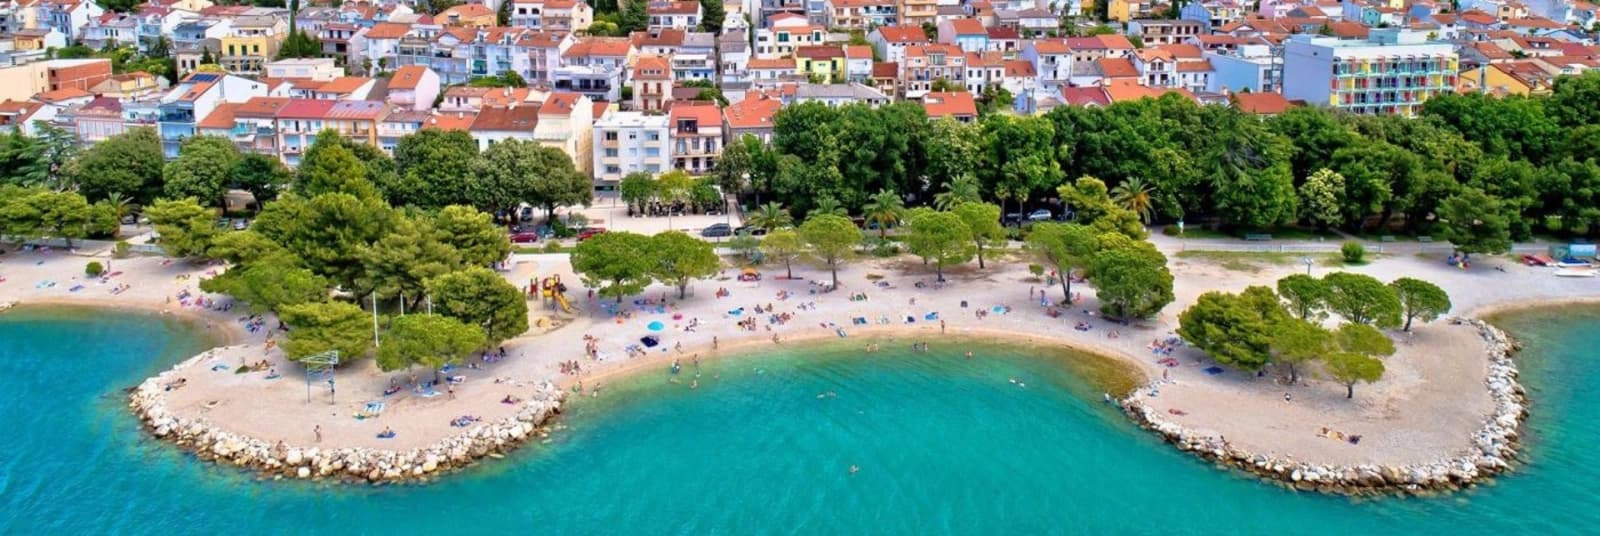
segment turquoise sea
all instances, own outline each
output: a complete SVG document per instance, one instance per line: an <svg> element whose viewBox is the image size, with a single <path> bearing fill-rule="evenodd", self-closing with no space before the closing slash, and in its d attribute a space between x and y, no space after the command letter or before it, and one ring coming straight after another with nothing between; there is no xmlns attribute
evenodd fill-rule
<svg viewBox="0 0 1600 536"><path fill-rule="evenodd" d="M698 390L687 389L691 366L674 385L665 370L607 387L604 396L574 405L553 441L431 485L378 488L258 481L243 472L198 461L145 436L125 409L122 389L207 345L193 328L159 317L50 309L0 314L0 421L8 432L0 445L0 534L267 534L436 534L525 532L538 534L749 533L871 534L1110 533L1364 534L1404 532L1447 534L1594 534L1600 526L1600 496L1594 489L1600 466L1600 375L1593 372L1590 335L1600 332L1600 309L1559 309L1506 316L1501 323L1525 342L1521 368L1536 405L1526 450L1532 463L1490 486L1443 498L1360 500L1295 493L1208 466L1159 443L1100 401L1101 383L1116 377L1091 359L1014 346L971 346L975 359L962 358L967 346L945 342L924 355L888 347L867 357L851 347L827 346L705 363Z"/></svg>

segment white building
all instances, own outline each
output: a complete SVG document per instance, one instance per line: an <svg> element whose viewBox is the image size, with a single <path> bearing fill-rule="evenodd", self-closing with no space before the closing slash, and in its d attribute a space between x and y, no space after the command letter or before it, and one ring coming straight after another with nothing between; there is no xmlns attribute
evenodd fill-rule
<svg viewBox="0 0 1600 536"><path fill-rule="evenodd" d="M645 172L654 175L671 168L669 147L670 135L670 117L665 115L647 115L641 112L611 111L594 122L594 181L596 189L613 190L625 175L635 172Z"/></svg>
<svg viewBox="0 0 1600 536"><path fill-rule="evenodd" d="M1348 40L1310 35L1295 35L1284 46L1283 94L1287 98L1367 114L1390 114L1415 115L1429 97L1455 91L1458 57L1452 44L1440 42L1427 42L1425 34L1394 29L1374 29L1366 40Z"/></svg>

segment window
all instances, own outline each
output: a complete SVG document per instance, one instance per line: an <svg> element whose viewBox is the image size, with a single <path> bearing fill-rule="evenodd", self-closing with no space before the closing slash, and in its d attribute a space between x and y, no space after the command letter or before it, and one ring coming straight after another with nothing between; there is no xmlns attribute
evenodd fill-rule
<svg viewBox="0 0 1600 536"><path fill-rule="evenodd" d="M647 147L645 151L645 157L660 157L660 151L658 147Z"/></svg>
<svg viewBox="0 0 1600 536"><path fill-rule="evenodd" d="M618 156L618 150L615 148L606 148L604 152L604 156L609 158L613 158Z"/></svg>
<svg viewBox="0 0 1600 536"><path fill-rule="evenodd" d="M636 140L637 138L637 132L631 131L628 134L628 139L631 140Z"/></svg>
<svg viewBox="0 0 1600 536"><path fill-rule="evenodd" d="M607 174L620 174L621 172L620 167L615 165L608 165L604 167Z"/></svg>
<svg viewBox="0 0 1600 536"><path fill-rule="evenodd" d="M651 131L646 133L646 139L649 141L659 141L660 137L658 132Z"/></svg>

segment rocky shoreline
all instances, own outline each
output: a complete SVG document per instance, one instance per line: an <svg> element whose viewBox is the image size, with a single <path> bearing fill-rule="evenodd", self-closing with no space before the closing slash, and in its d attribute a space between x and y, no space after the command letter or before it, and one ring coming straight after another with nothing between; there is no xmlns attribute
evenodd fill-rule
<svg viewBox="0 0 1600 536"><path fill-rule="evenodd" d="M440 474L466 467L485 457L497 458L530 440L549 437L544 423L560 413L565 392L546 381L533 387L515 417L471 426L461 433L437 442L427 447L400 451L368 448L340 448L330 449L284 445L229 432L203 419L179 417L167 408L164 385L175 378L175 373L222 350L218 348L205 352L143 382L131 390L129 406L147 429L156 437L170 442L202 459L235 465L271 478L322 479L375 483L424 482Z"/></svg>
<svg viewBox="0 0 1600 536"><path fill-rule="evenodd" d="M1480 319L1454 318L1452 322L1464 323L1475 327L1488 345L1489 373L1485 382L1494 403L1493 413L1485 417L1483 426L1473 434L1470 451L1428 463L1401 465L1358 464L1354 465L1319 465L1248 452L1233 446L1222 437L1192 430L1166 419L1146 402L1160 382L1136 390L1120 402L1124 412L1143 428L1153 431L1178 448L1208 460L1278 482L1297 490L1344 495L1422 494L1459 490L1508 470L1517 456L1518 428L1527 414L1524 389L1517 381L1518 371L1512 357L1516 346L1503 331Z"/></svg>

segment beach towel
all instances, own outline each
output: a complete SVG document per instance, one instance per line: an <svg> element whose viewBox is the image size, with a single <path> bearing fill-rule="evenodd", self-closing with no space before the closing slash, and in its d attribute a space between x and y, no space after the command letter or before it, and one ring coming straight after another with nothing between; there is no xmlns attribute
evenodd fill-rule
<svg viewBox="0 0 1600 536"><path fill-rule="evenodd" d="M924 319L928 321L938 320L940 315L936 312L929 312L924 315Z"/></svg>
<svg viewBox="0 0 1600 536"><path fill-rule="evenodd" d="M1203 370L1209 375L1215 375L1220 374L1225 371L1221 367L1215 366L1211 366Z"/></svg>

